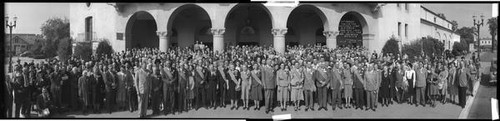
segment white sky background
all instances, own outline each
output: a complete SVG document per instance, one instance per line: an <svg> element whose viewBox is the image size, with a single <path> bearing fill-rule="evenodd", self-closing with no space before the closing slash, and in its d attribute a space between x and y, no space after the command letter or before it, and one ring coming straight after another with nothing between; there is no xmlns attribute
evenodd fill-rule
<svg viewBox="0 0 500 121"><path fill-rule="evenodd" d="M5 14L10 16L10 20L12 15L18 16L17 24L16 28L13 29L13 33L32 33L39 34L41 33L40 28L43 23L47 20L52 17L58 17L62 18L65 17L69 19L69 3L5 3ZM481 27L481 37L485 37L490 38L489 31L486 23L488 18L494 15L498 15L498 3L495 10L491 3L483 3L479 4L469 3L442 3L438 4L430 3L423 3L424 6L437 13L444 13L448 20L456 20L460 27L473 25L472 18L473 14L478 16L482 13L485 17L485 25ZM8 33L8 29L6 29L6 33Z"/></svg>
<svg viewBox="0 0 500 121"><path fill-rule="evenodd" d="M480 29L481 38L491 38L488 27L487 20L492 17L493 11L492 13L493 4L489 3L424 3L423 6L427 8L436 13L444 13L446 18L446 19L451 21L453 20L457 21L458 25L458 28L464 27L464 26L468 27L472 27L473 25L473 20L472 16L475 15L477 16L476 19L479 19L481 14L485 15L484 16L484 22Z"/></svg>
<svg viewBox="0 0 500 121"><path fill-rule="evenodd" d="M55 17L63 18L65 17L69 19L69 3L5 3L5 16L9 16L9 20L13 18L13 16L18 16L16 27L12 29L12 33L19 33L38 34L42 34L40 29L42 25L46 21L50 18ZM10 30L6 29L5 33L8 33Z"/></svg>

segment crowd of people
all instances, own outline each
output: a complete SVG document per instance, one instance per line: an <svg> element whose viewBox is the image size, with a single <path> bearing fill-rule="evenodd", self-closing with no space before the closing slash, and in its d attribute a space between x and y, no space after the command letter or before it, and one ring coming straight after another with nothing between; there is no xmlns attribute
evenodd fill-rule
<svg viewBox="0 0 500 121"><path fill-rule="evenodd" d="M463 57L448 58L443 56L433 56L409 57L391 53L385 54L370 52L363 48L346 48L328 49L322 46L305 46L287 47L286 53L276 53L272 47L248 46L229 46L222 52L214 52L207 48L194 47L189 48L176 48L161 52L157 49L146 48L128 50L101 56L94 56L89 60L72 58L66 61L52 60L39 63L17 63L14 72L8 74L6 84L7 105L15 104L15 108L9 108L6 115L10 117L14 111L14 118L29 117L32 109L40 116L49 116L54 113L81 111L85 114L92 113L110 113L118 111L140 111L139 117L146 117L146 109L153 109L153 115L172 115L202 108L211 109L228 107L232 110L259 110L264 107L266 113L273 112L277 106L280 111L286 111L290 105L296 111L305 107L305 111L351 108L376 111L377 105L388 106L395 104L407 103L411 105L435 107L439 103L453 103L465 107L465 97L472 92L471 83L479 78L478 71L473 62Z"/></svg>

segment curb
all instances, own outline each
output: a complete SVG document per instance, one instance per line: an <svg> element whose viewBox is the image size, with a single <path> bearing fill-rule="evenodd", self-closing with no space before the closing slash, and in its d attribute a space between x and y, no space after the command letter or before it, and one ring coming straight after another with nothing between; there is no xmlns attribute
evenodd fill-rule
<svg viewBox="0 0 500 121"><path fill-rule="evenodd" d="M469 114L470 109L474 101L475 97L476 96L477 96L477 92L479 85L480 80L479 80L477 81L476 81L474 85L472 94L475 95L474 97L470 96L467 96L467 99L465 107L462 110L458 118L459 119L467 119Z"/></svg>

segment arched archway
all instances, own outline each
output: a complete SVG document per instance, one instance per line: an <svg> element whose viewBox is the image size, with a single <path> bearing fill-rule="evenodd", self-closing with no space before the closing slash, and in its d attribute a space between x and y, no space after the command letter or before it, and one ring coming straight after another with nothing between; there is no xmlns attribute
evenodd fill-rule
<svg viewBox="0 0 500 121"><path fill-rule="evenodd" d="M359 13L354 11L350 11L350 12L345 13L340 20L338 28L339 29L339 33L336 39L337 39L337 46L340 47L359 47L363 46L363 35L369 33L369 30L368 25L364 17Z"/></svg>
<svg viewBox="0 0 500 121"><path fill-rule="evenodd" d="M289 45L298 45L295 43L299 43L301 45L313 45L317 44L326 45L326 39L323 34L324 28L328 28L328 21L324 13L315 6L311 5L300 5L292 10L292 11L288 17L287 22L287 27L290 32L291 29L294 33L294 35L288 34L285 36L286 44Z"/></svg>
<svg viewBox="0 0 500 121"><path fill-rule="evenodd" d="M187 4L179 7L172 13L167 23L168 37L171 44L168 46L181 47L192 47L196 42L200 42L204 44L209 47L212 47L213 38L210 32L210 28L212 27L212 23L209 15L206 10L199 6L194 4Z"/></svg>
<svg viewBox="0 0 500 121"><path fill-rule="evenodd" d="M129 19L127 23L125 35L126 37L125 39L126 43L125 45L126 49L139 48L158 48L158 43L159 39L156 33L157 29L157 25L155 20L153 16L149 13L145 11L139 11L135 13L129 18Z"/></svg>
<svg viewBox="0 0 500 121"><path fill-rule="evenodd" d="M272 19L271 14L267 8L261 4L255 3L251 3L249 4L239 4L233 7L229 12L226 17L224 25L226 30L224 36L225 45L273 45L273 37L271 33L272 25Z"/></svg>

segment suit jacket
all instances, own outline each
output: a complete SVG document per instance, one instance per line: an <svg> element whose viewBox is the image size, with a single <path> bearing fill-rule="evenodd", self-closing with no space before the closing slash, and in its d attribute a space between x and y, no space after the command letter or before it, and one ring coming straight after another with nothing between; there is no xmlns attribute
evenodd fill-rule
<svg viewBox="0 0 500 121"><path fill-rule="evenodd" d="M328 75L328 71L324 70L327 72L322 71L324 72L319 72L323 70L317 70L314 72L314 76L313 76L316 83L316 85L319 89L319 87L323 87L327 85L325 83L329 82Z"/></svg>
<svg viewBox="0 0 500 121"><path fill-rule="evenodd" d="M149 73L147 72L143 69L139 69L136 73L135 75L136 79L136 87L139 94L148 94L149 89L149 85L150 81L148 81L149 77Z"/></svg>
<svg viewBox="0 0 500 121"><path fill-rule="evenodd" d="M353 88L357 88L364 89L364 80L362 76L361 75L360 71L356 68L352 68L353 72Z"/></svg>
<svg viewBox="0 0 500 121"><path fill-rule="evenodd" d="M305 90L316 91L316 87L314 81L314 75L313 75L315 71L315 70L312 69L308 70L306 69L303 71L304 75L304 85L303 89Z"/></svg>
<svg viewBox="0 0 500 121"><path fill-rule="evenodd" d="M117 81L116 81L117 79L115 75L111 72L109 71L105 71L107 72L103 73L103 77L105 85L105 88L106 92L110 92L114 89L113 88Z"/></svg>
<svg viewBox="0 0 500 121"><path fill-rule="evenodd" d="M262 75L262 80L265 86L264 85L264 89L274 89L276 87L276 83L275 79L274 70L272 67L264 66L262 70L263 70Z"/></svg>
<svg viewBox="0 0 500 121"><path fill-rule="evenodd" d="M377 81L377 71L373 71L373 72L366 71L365 74L365 90L370 91L374 91L378 89L377 84L376 85Z"/></svg>
<svg viewBox="0 0 500 121"><path fill-rule="evenodd" d="M342 78L341 73L343 73L339 70L337 69L333 69L329 72L331 73L330 76L331 74L330 78L331 76L330 80L330 84L331 88L335 90L336 89L340 89L342 85L341 84Z"/></svg>
<svg viewBox="0 0 500 121"><path fill-rule="evenodd" d="M427 71L427 70L422 68L420 69L419 69L415 71L416 73L416 83L415 87L426 87Z"/></svg>
<svg viewBox="0 0 500 121"><path fill-rule="evenodd" d="M90 92L89 78L85 76L81 76L78 80L78 90L79 88L78 93L79 97L83 100L83 103L88 105L90 100L89 94Z"/></svg>

